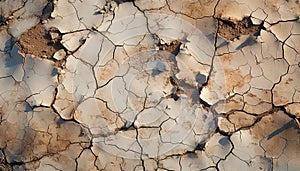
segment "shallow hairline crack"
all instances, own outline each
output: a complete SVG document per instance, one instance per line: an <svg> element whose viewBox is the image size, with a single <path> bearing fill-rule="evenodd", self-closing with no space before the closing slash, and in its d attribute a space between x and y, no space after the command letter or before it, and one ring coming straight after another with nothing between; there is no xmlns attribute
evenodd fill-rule
<svg viewBox="0 0 300 171"><path fill-rule="evenodd" d="M117 149L121 150L125 152L133 152L133 153L142 155L142 152L138 151L136 151L130 148L130 147L127 149L122 148L115 144L107 143L106 138L104 138L104 141L99 141L102 142L106 145L112 146L117 148ZM139 145L138 140L137 138L135 142L134 140L130 145L131 146L133 146L136 141ZM95 142L93 143L98 143L96 142Z"/></svg>
<svg viewBox="0 0 300 171"><path fill-rule="evenodd" d="M88 28L84 22L82 21L83 17L79 17L79 14L75 6L72 2L68 1L68 3L72 5L73 9L75 10L76 16L79 22L79 23L83 24L85 28ZM75 2L76 2L76 1L75 0ZM63 17L62 16L62 18L63 18ZM80 27L80 26L79 25L79 27Z"/></svg>

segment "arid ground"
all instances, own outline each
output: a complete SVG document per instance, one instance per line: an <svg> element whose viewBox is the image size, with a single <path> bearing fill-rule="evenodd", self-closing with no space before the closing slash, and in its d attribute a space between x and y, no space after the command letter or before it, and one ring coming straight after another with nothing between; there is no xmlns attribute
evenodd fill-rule
<svg viewBox="0 0 300 171"><path fill-rule="evenodd" d="M190 171L247 171L300 171L300 5L299 0L103 0L0 0L0 171L23 170L57 171L120 171L159 170Z"/></svg>

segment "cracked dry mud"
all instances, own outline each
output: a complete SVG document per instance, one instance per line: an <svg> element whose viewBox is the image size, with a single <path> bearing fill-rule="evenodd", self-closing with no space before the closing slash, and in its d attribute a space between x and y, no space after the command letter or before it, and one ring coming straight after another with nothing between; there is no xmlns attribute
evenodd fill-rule
<svg viewBox="0 0 300 171"><path fill-rule="evenodd" d="M0 6L0 171L21 170L40 170L44 171L61 170L105 170L109 171L126 170L215 170L219 171L258 170L295 171L300 170L300 78L300 5L298 0L256 0L252 1L236 0L182 0L52 0L2 0Z"/></svg>

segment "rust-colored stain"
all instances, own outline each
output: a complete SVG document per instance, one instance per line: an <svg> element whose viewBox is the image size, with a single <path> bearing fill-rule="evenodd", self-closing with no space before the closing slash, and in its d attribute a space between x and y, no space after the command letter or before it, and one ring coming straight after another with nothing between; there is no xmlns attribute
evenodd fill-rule
<svg viewBox="0 0 300 171"><path fill-rule="evenodd" d="M293 79L292 78L288 78L285 82L285 84L291 84L289 83L293 81Z"/></svg>
<svg viewBox="0 0 300 171"><path fill-rule="evenodd" d="M248 75L243 76L239 70L235 70L227 69L225 68L224 70L226 83L225 84L227 93L233 90L235 88L240 88L242 87L250 81L251 77L252 76L248 74Z"/></svg>

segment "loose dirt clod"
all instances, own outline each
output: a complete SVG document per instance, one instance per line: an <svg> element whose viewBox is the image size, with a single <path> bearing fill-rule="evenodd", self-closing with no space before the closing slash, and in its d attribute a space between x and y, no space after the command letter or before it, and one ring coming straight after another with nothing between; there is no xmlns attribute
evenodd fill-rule
<svg viewBox="0 0 300 171"><path fill-rule="evenodd" d="M234 40L234 39L239 37L242 35L255 35L255 36L259 34L260 26L258 25L253 25L253 24L250 19L251 18L246 17L239 21L235 21L230 19L218 19L219 25L219 31L218 33L224 38L230 40Z"/></svg>
<svg viewBox="0 0 300 171"><path fill-rule="evenodd" d="M19 46L21 51L25 54L31 54L35 56L47 58L51 58L54 54L57 51L63 48L63 47L60 43L60 37L52 40L50 35L46 29L40 24L38 24L20 36L18 43L18 47Z"/></svg>

